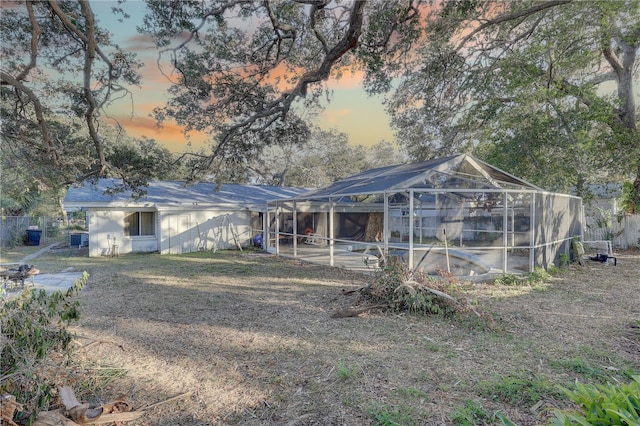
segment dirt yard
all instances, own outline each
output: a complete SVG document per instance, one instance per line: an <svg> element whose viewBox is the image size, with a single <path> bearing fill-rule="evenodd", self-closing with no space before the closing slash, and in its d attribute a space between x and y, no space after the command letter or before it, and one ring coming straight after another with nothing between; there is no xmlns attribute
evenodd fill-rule
<svg viewBox="0 0 640 426"><path fill-rule="evenodd" d="M40 269L72 266L90 272L90 278L81 295L81 320L73 328L80 346L78 375L99 376L101 372L118 373L104 386L94 383L93 402L106 402L125 394L137 410L179 396L149 410L137 425L413 425L494 424L493 415L499 410L520 426L545 424L551 408L570 407L554 386L581 382L628 381L630 374L640 374L640 252L619 253L617 267L593 262L571 268L543 284L517 286L463 283L466 297L495 320L495 330L485 330L468 321L372 311L353 318L332 319L331 314L356 302L356 295L344 296L340 290L357 288L371 278L347 271L297 262L259 253L203 253L181 256L131 255L107 260L50 254L40 262Z"/></svg>

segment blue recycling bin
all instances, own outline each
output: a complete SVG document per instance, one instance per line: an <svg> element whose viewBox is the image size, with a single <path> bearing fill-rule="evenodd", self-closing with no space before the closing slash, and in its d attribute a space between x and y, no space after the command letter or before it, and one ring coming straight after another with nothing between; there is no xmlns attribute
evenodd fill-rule
<svg viewBox="0 0 640 426"><path fill-rule="evenodd" d="M28 229L27 231L26 229L27 237L27 245L30 246L39 246L40 244L40 239L42 231L40 230Z"/></svg>

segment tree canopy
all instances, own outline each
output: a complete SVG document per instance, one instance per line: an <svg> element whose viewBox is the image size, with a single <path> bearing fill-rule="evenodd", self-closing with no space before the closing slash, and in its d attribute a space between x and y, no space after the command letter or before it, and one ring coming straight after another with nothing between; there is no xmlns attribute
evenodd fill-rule
<svg viewBox="0 0 640 426"><path fill-rule="evenodd" d="M640 177L640 138L637 128L637 111L634 100L634 79L637 88L640 39L640 9L638 1L595 2L543 1L494 2L490 1L445 2L442 8L425 13L425 32L402 67L398 67L395 56L369 64L367 87L374 92L388 89L389 78L395 77L398 82L391 95L388 107L401 145L406 147L414 158L425 158L444 153L471 151L493 163L550 189L565 190L574 185L580 191L586 181L618 175Z"/></svg>
<svg viewBox="0 0 640 426"><path fill-rule="evenodd" d="M248 166L267 151L281 149L283 155L310 135L308 123L299 117L315 110L321 97L331 97L326 82L353 71L364 73L365 88L373 93L385 93L399 143L415 160L468 150L497 165L551 189L562 189L614 175L635 177L635 187L640 195L640 142L635 101L638 77L640 34L640 1L632 0L584 2L568 0L529 0L502 2L486 0L442 0L335 1L323 0L191 0L177 1L147 0L148 12L138 30L153 37L159 50L158 64L172 84L168 103L154 112L160 122L171 118L186 129L210 134L211 150L184 155L192 179L201 178L227 162L226 180L249 179ZM2 66L0 70L3 144L29 150L14 157L38 159L60 171L63 183L111 173L127 178L132 170L125 145L121 154L110 151L101 123L104 106L128 93L126 86L139 83L135 56L113 44L107 31L97 27L88 1L3 2L2 27ZM133 186L144 182L143 176L157 171L146 169L129 180ZM143 155L165 155L147 146Z"/></svg>
<svg viewBox="0 0 640 426"><path fill-rule="evenodd" d="M7 194L10 188L18 194L25 188L35 188L41 192L57 193L71 183L107 175L122 177L123 187L140 189L148 177L154 175L160 165L166 166L167 151L149 141L134 142L105 114L105 108L113 102L131 96L128 87L139 84L138 69L140 65L133 52L126 52L111 42L111 35L104 29L97 26L89 1L3 1L0 19L2 60L0 70L0 113L2 120L0 153L2 157L3 175L3 188ZM141 155L146 158L147 169L139 167ZM17 178L8 179L7 172ZM132 150L131 145L140 145ZM11 182L22 182L19 186Z"/></svg>
<svg viewBox="0 0 640 426"><path fill-rule="evenodd" d="M218 134L211 155L224 157L236 139L283 121L299 99L307 107L323 94L323 82L354 69L366 71L365 86L372 93L389 93L387 106L400 142L415 160L467 150L551 189L567 190L571 186L583 187L586 181L618 175L636 177L636 185L640 186L640 140L638 136L634 84L638 77L637 49L640 45L639 2L634 0L611 2L581 2L566 0L504 2L472 0L434 2L402 0L379 2L292 1L288 2L252 1L168 2L149 0L151 10L142 29L153 36L179 74L171 90L172 98L166 107L156 110L159 120L173 117L188 128Z"/></svg>

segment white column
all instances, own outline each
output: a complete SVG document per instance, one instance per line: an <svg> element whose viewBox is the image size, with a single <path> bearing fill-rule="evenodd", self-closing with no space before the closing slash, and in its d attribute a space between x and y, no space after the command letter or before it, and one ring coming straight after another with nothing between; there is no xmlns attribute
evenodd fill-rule
<svg viewBox="0 0 640 426"><path fill-rule="evenodd" d="M334 267L334 208L334 202L332 196L329 199L329 225L328 223L329 230L328 234L329 238L329 243L330 265Z"/></svg>
<svg viewBox="0 0 640 426"><path fill-rule="evenodd" d="M413 240L414 230L414 193L412 189L409 192L409 251L409 255L408 264L409 270L413 270L414 265L414 244Z"/></svg>

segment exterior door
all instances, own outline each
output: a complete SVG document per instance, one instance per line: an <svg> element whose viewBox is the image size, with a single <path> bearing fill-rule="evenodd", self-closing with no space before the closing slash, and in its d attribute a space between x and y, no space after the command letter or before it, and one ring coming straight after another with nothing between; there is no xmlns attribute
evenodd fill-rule
<svg viewBox="0 0 640 426"><path fill-rule="evenodd" d="M177 254L190 253L192 249L191 228L189 215L169 215L169 254Z"/></svg>

